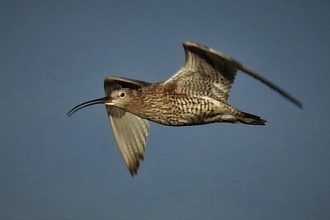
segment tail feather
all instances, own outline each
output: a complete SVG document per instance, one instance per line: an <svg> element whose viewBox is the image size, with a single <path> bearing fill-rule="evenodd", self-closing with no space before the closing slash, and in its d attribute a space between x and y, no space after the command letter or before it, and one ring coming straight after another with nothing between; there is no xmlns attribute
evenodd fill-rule
<svg viewBox="0 0 330 220"><path fill-rule="evenodd" d="M265 125L265 124L267 121L263 119L262 119L258 116L248 113L244 112L240 112L240 114L237 118L239 119L241 123L253 125Z"/></svg>

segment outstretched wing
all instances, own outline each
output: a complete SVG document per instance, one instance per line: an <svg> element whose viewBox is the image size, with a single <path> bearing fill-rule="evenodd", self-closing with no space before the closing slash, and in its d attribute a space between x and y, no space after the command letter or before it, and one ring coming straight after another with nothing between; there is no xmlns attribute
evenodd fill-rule
<svg viewBox="0 0 330 220"><path fill-rule="evenodd" d="M136 174L139 166L140 160L143 160L149 127L148 121L139 117L114 106L105 105L117 144L127 166L131 174L132 175ZM141 81L124 78L114 77L107 77L104 81L104 87L106 96L110 96L113 91L122 88L126 88L137 89L149 85L148 83Z"/></svg>
<svg viewBox="0 0 330 220"><path fill-rule="evenodd" d="M265 84L296 105L300 108L302 108L302 104L298 100L276 85L235 60L211 48L192 42L184 42L183 45L185 53L185 62L182 68L173 76L164 83L175 83L177 92L195 95L208 96L227 104L231 87L234 81L237 70L240 70Z"/></svg>

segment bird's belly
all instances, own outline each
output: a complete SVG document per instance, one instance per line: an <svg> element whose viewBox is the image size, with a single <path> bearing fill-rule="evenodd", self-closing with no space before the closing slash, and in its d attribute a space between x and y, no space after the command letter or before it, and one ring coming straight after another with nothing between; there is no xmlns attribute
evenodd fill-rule
<svg viewBox="0 0 330 220"><path fill-rule="evenodd" d="M185 113L181 114L164 114L160 117L156 118L151 118L149 119L153 121L164 125L173 126L182 126L195 125L199 125L208 123L212 123L211 122L207 120L212 117L206 114L197 114L199 115L193 114L188 114Z"/></svg>

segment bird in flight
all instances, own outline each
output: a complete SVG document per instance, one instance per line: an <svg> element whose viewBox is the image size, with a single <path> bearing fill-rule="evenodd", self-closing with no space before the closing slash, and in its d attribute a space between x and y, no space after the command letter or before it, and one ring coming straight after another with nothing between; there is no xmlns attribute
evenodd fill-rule
<svg viewBox="0 0 330 220"><path fill-rule="evenodd" d="M149 127L149 121L153 121L160 124L171 126L184 126L199 125L218 122L237 123L241 123L251 125L265 125L266 121L258 116L241 111L228 104L229 93L235 78L237 69L260 81L274 90L300 108L302 108L302 104L295 98L279 87L237 61L213 49L197 43L189 42L184 42L185 60L184 64L179 71L166 81L152 83L120 77L109 77L105 78L104 83L105 97L85 102L78 105L71 109L67 114L70 116L77 111L85 107L97 104L105 104L106 109L118 147L129 170L132 176L136 175L141 159L143 161Z"/></svg>

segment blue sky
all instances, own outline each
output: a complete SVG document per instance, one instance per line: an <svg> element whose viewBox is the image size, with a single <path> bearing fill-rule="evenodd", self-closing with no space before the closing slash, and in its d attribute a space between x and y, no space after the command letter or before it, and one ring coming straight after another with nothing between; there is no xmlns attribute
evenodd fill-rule
<svg viewBox="0 0 330 220"><path fill-rule="evenodd" d="M330 5L329 1L205 1L76 1L9 1L0 3L0 99L2 104L0 110L0 219L236 219L325 219L330 216L330 130L328 124L329 101ZM180 68L184 60L182 44L186 40L194 41L211 47L233 57L283 88L303 102L304 110L299 109L262 84L239 72L230 96L230 103L240 109L260 116L268 121L266 126L255 126L224 124L174 128L151 123L145 158L136 177L131 177L117 148L104 107L100 105L81 110L70 118L65 114L78 103L103 96L103 79L107 76L120 76L154 82L167 79Z"/></svg>

